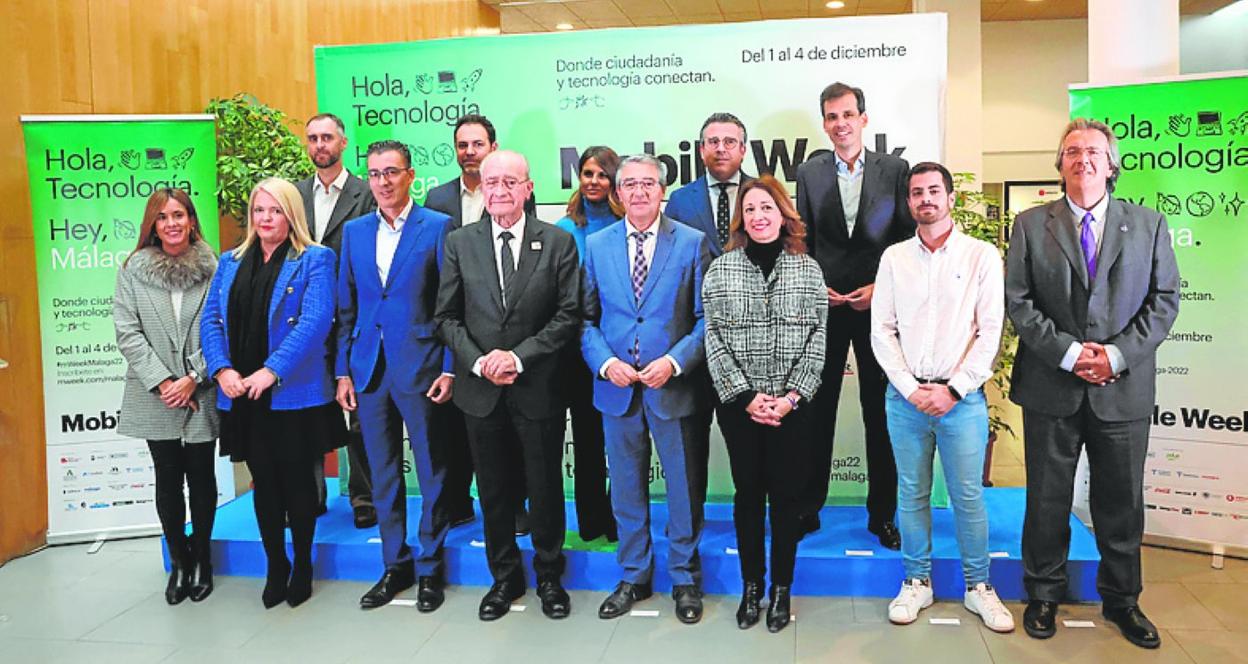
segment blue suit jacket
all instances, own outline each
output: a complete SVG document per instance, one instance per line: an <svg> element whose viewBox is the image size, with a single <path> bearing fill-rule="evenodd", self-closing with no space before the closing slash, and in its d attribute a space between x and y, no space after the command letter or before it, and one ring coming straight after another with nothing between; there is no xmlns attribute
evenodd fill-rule
<svg viewBox="0 0 1248 664"><path fill-rule="evenodd" d="M273 386L271 407L275 410L293 410L322 405L334 399L335 390L331 374L328 340L335 306L333 285L336 259L333 250L312 244L299 256L289 254L278 276L269 305L268 345L270 354L263 364L277 375L278 383ZM210 376L215 376L222 369L231 367L228 333L228 299L241 262L231 252L225 252L221 257L204 305L201 327L201 343ZM218 387L217 408L230 411L232 401Z"/></svg>
<svg viewBox="0 0 1248 664"><path fill-rule="evenodd" d="M639 342L641 367L665 355L672 355L682 371L659 390L643 389L643 400L658 415L666 419L688 416L697 410L700 399L704 399L704 381L689 380L690 373L704 362L704 325L701 294L703 277L711 259L703 233L663 216L657 224L656 248L639 303L633 293L626 223L622 221L588 237L583 269L584 321L582 337L582 353L591 371L597 372L610 357L629 363L635 340ZM599 376L594 385L594 406L606 415L621 416L629 409L635 387L620 388Z"/></svg>
<svg viewBox="0 0 1248 664"><path fill-rule="evenodd" d="M716 258L722 254L723 250L718 241L718 231L715 221L715 214L710 205L709 192L707 177L704 175L674 191L671 195L664 211L667 216L700 231L707 237L712 258ZM740 184L744 184L754 179L741 173Z"/></svg>
<svg viewBox="0 0 1248 664"><path fill-rule="evenodd" d="M373 375L383 347L393 383L400 391L426 391L441 370L451 371L451 356L437 336L434 318L445 237L451 222L449 216L413 204L403 229L384 285L380 280L376 260L378 226L383 222L376 211L346 223L344 227L338 277L338 336L335 376L351 376L357 389L364 389Z"/></svg>

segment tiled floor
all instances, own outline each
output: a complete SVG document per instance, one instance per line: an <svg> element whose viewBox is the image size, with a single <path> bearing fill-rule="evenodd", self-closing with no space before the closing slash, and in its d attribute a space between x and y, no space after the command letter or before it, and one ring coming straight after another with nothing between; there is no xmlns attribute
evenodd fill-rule
<svg viewBox="0 0 1248 664"><path fill-rule="evenodd" d="M427 616L410 607L387 607L365 613L356 604L367 583L318 582L313 598L301 608L264 610L259 602L261 579L219 577L215 593L202 604L164 605L159 539L111 541L93 555L83 546L54 547L0 567L0 662L192 662L240 664L248 662L428 662L462 664L481 662L705 662L728 663L838 662L957 662L1114 662L1158 661L1223 663L1248 659L1248 562L1227 559L1225 570L1210 569L1208 556L1150 548L1144 552L1145 593L1141 604L1163 632L1163 648L1149 653L1130 645L1101 620L1097 606L1064 606L1060 617L1095 621L1093 629L1061 628L1054 639L1039 643L1020 631L1007 635L991 633L957 603L939 602L923 617L959 618L960 625L932 625L925 620L903 628L886 623L885 599L796 597L796 623L776 636L759 626L742 633L734 625L735 597L709 596L703 623L692 627L679 624L672 615L670 598L655 596L637 608L660 610L660 616L601 621L595 616L601 593L573 592L573 615L561 623L545 619L532 592L521 601L528 609L487 625L474 617L482 588L451 587L445 607ZM1011 604L1018 621L1023 606Z"/></svg>

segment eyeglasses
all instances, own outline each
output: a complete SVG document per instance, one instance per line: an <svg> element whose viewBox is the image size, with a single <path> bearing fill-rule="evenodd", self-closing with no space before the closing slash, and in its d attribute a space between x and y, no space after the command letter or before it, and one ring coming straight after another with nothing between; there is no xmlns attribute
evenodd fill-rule
<svg viewBox="0 0 1248 664"><path fill-rule="evenodd" d="M402 173L406 172L406 169L402 169L391 167L381 170L376 170L376 169L367 171L368 180L377 181L383 179L390 181L395 179Z"/></svg>
<svg viewBox="0 0 1248 664"><path fill-rule="evenodd" d="M529 179L505 178L499 178L498 177L485 179L482 182L483 186L490 189L501 189L512 190L529 181Z"/></svg>
<svg viewBox="0 0 1248 664"><path fill-rule="evenodd" d="M726 137L721 140L719 137L712 137L702 141L702 143L714 149L718 149L722 146L725 150L732 150L741 145L741 141L734 137Z"/></svg>
<svg viewBox="0 0 1248 664"><path fill-rule="evenodd" d="M657 179L649 178L641 179L627 179L620 182L619 187L625 191L632 191L638 189L654 189L658 187L659 183Z"/></svg>
<svg viewBox="0 0 1248 664"><path fill-rule="evenodd" d="M1095 147L1079 148L1081 147L1070 147L1062 150L1062 155L1068 159L1078 159L1081 155L1085 155L1090 159L1095 159L1105 154L1105 150Z"/></svg>

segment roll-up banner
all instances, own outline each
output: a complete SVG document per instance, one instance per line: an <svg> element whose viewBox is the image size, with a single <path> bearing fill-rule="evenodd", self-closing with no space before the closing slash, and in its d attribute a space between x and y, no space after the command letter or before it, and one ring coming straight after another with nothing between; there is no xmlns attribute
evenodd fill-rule
<svg viewBox="0 0 1248 664"><path fill-rule="evenodd" d="M577 31L565 33L476 37L403 43L316 48L315 61L319 110L342 116L350 143L343 161L354 174L364 174L368 144L381 139L398 139L411 146L417 179L412 192L419 202L431 188L458 176L452 133L457 118L470 113L486 114L496 127L499 146L527 156L544 220L556 221L578 183L575 172L580 152L593 145L608 145L621 154L652 153L667 165L667 194L704 174L697 143L702 122L713 112L732 112L746 124L748 147L743 169L750 175L770 171L794 190L797 165L832 147L822 129L819 95L824 86L839 80L864 89L868 122L863 139L868 149L896 154L912 162L942 157L947 33L945 14L908 15L750 22L719 25ZM830 495L831 502L860 503L865 493L866 469L856 383L851 374L843 390ZM713 442L709 494L721 500L731 496L732 487L722 442ZM571 496L573 467L570 444L565 459L565 487ZM656 455L652 492L663 493L663 483Z"/></svg>
<svg viewBox="0 0 1248 664"><path fill-rule="evenodd" d="M1180 315L1157 355L1157 389L1144 482L1146 534L1214 545L1248 546L1248 407L1242 383L1248 364L1242 341L1248 320L1242 294L1248 285L1248 152L1248 71L1117 85L1073 87L1069 92L1071 116L1100 119L1111 127L1119 143L1122 170L1114 195L1166 214L1181 275Z"/></svg>
<svg viewBox="0 0 1248 664"><path fill-rule="evenodd" d="M48 479L49 543L160 533L154 502L153 465L145 442L115 434L127 366L116 345L111 309L117 270L136 245L147 198L159 187L178 187L188 192L196 207L206 240L216 246L217 228L215 124L212 115L126 116L22 116L31 194L40 320ZM217 468L221 502L233 496L232 465L221 460Z"/></svg>

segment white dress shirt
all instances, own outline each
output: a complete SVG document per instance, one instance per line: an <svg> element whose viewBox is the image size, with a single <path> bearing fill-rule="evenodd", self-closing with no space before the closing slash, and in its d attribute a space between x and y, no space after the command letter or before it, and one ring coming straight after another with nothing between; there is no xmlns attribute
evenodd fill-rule
<svg viewBox="0 0 1248 664"><path fill-rule="evenodd" d="M920 386L920 379L948 381L949 386L964 396L981 387L992 375L1004 321L1003 264L997 249L989 243L969 237L955 228L941 247L931 252L917 236L889 247L882 255L871 307L871 340L876 359L897 391L907 398Z"/></svg>
<svg viewBox="0 0 1248 664"><path fill-rule="evenodd" d="M181 322L181 309L184 296L184 290L180 289L175 289L170 291L171 303L176 325L180 328Z"/></svg>
<svg viewBox="0 0 1248 664"><path fill-rule="evenodd" d="M843 161L837 153L833 152L834 161L837 171L838 186L842 203L843 213L846 221L847 235L852 236L856 224L860 203L863 180L864 154L866 150L860 150L851 170L847 162Z"/></svg>
<svg viewBox="0 0 1248 664"><path fill-rule="evenodd" d="M483 214L485 205L485 199L483 191L483 187L479 185L475 190L468 190L465 186L461 176L460 183L461 211L461 223L464 227L480 220Z"/></svg>
<svg viewBox="0 0 1248 664"><path fill-rule="evenodd" d="M312 185L314 200L314 211L313 230L314 240L318 243L322 242L326 228L342 192L348 177L348 173L344 167L339 173L337 177L330 183L328 187L324 186L319 176L314 176Z"/></svg>
<svg viewBox="0 0 1248 664"><path fill-rule="evenodd" d="M1090 209L1083 209L1073 202L1068 196L1065 199L1074 216L1077 237L1081 234L1083 218L1089 211L1093 217L1091 226L1096 245L1098 257L1102 244L1109 198L1107 193ZM1058 366L1066 371L1073 372L1075 364L1082 351L1082 344L1078 342L1073 342ZM1125 367L1125 359L1118 348L1112 344L1106 344L1105 349L1114 375L1119 374ZM1105 266L1098 265L1098 270Z"/></svg>
<svg viewBox="0 0 1248 664"><path fill-rule="evenodd" d="M379 220L376 242L376 262L379 278L382 285L386 285L389 271L407 218L413 208L413 201L409 199L407 203L400 213L393 221L393 226L387 222L383 213L378 209Z"/></svg>
<svg viewBox="0 0 1248 664"><path fill-rule="evenodd" d="M657 239L662 219L656 219L645 232L649 233L642 244L641 249L647 268L647 279L651 277L649 269L653 264L654 255L657 247ZM626 215L625 224L627 255L627 263L629 270L629 283L631 288L632 281L631 279L633 263L637 248L637 239L634 233L641 232ZM605 361L600 367L598 372L601 377L606 378L606 370L612 363L623 360L613 357ZM682 370L677 360L668 353L663 356L669 360L674 369L673 376L681 375Z"/></svg>
<svg viewBox="0 0 1248 664"><path fill-rule="evenodd" d="M705 176L708 184L708 196L712 213L712 220L716 220L717 216L719 195L720 191L718 185L722 182L726 182L730 185L726 188L727 192L729 211L729 219L731 220L735 211L738 188L741 180L741 172L740 169L727 180L723 181L717 179L708 171Z"/></svg>
<svg viewBox="0 0 1248 664"><path fill-rule="evenodd" d="M520 219L509 228L504 228L491 218L490 222L497 276L504 303L506 307L506 292L502 276L502 253L503 241L500 235L504 232L510 232L513 236L508 243L512 251L513 268L518 269L526 222L526 216L522 213ZM472 372L480 378L482 375L482 366L484 355L473 361ZM517 373L523 373L523 366L519 356L512 351L508 350L514 361ZM466 216L463 223L469 223Z"/></svg>

